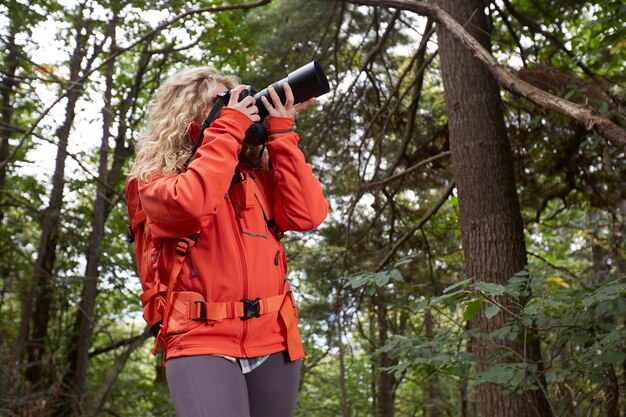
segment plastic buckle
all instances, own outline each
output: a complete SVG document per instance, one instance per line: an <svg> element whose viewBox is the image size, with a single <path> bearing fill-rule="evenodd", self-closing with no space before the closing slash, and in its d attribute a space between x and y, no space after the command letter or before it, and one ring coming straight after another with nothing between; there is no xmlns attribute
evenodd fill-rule
<svg viewBox="0 0 626 417"><path fill-rule="evenodd" d="M207 319L206 303L203 301L194 301L194 302L196 309L196 313L199 313L198 316L193 318L192 320L197 321L206 321Z"/></svg>
<svg viewBox="0 0 626 417"><path fill-rule="evenodd" d="M180 256L184 256L188 253L190 246L191 246L189 242L183 239L180 239L177 243L175 250L176 254Z"/></svg>
<svg viewBox="0 0 626 417"><path fill-rule="evenodd" d="M259 305L260 298L253 299L255 300L249 299L244 299L240 300L244 305L244 315L240 317L243 320L247 320L253 317L260 317Z"/></svg>

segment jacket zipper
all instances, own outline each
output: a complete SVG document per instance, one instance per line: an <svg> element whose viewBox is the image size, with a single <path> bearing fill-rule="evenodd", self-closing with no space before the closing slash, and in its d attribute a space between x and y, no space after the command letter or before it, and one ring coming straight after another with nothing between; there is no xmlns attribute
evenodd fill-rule
<svg viewBox="0 0 626 417"><path fill-rule="evenodd" d="M285 272L282 265L281 266L280 251L281 250L277 251L275 255L274 262L275 266L279 269L279 274L283 275L282 280L282 282L279 282L279 294L282 294L284 291L285 283L287 279Z"/></svg>
<svg viewBox="0 0 626 417"><path fill-rule="evenodd" d="M202 294L202 290L198 277L197 273L190 258L188 256L187 263L190 270L191 278L191 283L193 290L194 291Z"/></svg>
<svg viewBox="0 0 626 417"><path fill-rule="evenodd" d="M242 283L243 297L244 299L248 298L248 282L247 269L245 263L245 255L241 238L240 229L241 231L241 225L239 221L238 211L235 206L235 204L229 194L227 194L233 209L232 211L233 219L232 225L236 236L237 245L240 253L240 257L242 273ZM240 342L240 348L243 358L247 357L245 349L245 341L248 331L248 322L244 319L242 334Z"/></svg>

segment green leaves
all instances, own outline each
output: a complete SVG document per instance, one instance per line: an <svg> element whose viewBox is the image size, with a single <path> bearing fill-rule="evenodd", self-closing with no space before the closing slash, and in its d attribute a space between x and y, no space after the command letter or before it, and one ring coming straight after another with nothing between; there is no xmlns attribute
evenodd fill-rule
<svg viewBox="0 0 626 417"><path fill-rule="evenodd" d="M477 384L492 383L504 387L507 391L521 393L525 391L536 389L537 386L534 374L534 365L523 363L511 363L495 364L483 372L478 374L477 380Z"/></svg>
<svg viewBox="0 0 626 417"><path fill-rule="evenodd" d="M367 292L371 294L375 293L376 288L380 288L396 282L402 281L402 275L399 270L395 269L385 271L361 274L355 275L346 280L345 286L355 289L360 288L365 288Z"/></svg>
<svg viewBox="0 0 626 417"><path fill-rule="evenodd" d="M479 282L475 284L475 289L481 292L486 295L494 297L496 296L500 296L505 295L506 289L503 285L485 282Z"/></svg>
<svg viewBox="0 0 626 417"><path fill-rule="evenodd" d="M472 380L477 384L491 383L499 385L507 391L518 393L538 389L538 377L536 364L520 362L505 349L496 352L490 361L494 365L481 372L474 369L474 357L464 349L472 338L485 342L492 340L499 344L521 343L532 333L547 349L567 352L565 361L554 361L544 370L546 379L551 384L572 383L573 375L601 384L608 383L603 369L610 366L619 368L626 358L623 342L626 338L626 331L622 321L614 315L626 308L626 283L622 280L615 280L585 289L576 288L574 281L567 285L558 285L560 279L553 271L534 268L523 270L509 278L506 284L461 279L442 290L440 295L423 299L411 311L415 314L429 310L432 315L439 313L446 317L447 325L443 325L428 336L408 337L395 337L378 350L400 360L396 365L385 368L397 377L420 370L429 374L440 373L457 375ZM398 271L391 270L383 272L355 275L346 285L355 288L366 288L370 291L395 283L402 278ZM482 315L487 319L499 318L505 320L505 324L489 335L465 330L465 323ZM519 297L528 298L525 305L519 304ZM454 349L452 341L459 344Z"/></svg>
<svg viewBox="0 0 626 417"><path fill-rule="evenodd" d="M614 281L598 288L580 300L581 306L586 309L606 301L612 301L622 299L626 296L626 283L618 281Z"/></svg>
<svg viewBox="0 0 626 417"><path fill-rule="evenodd" d="M483 301L482 299L475 299L468 304L463 314L463 317L465 321L469 321L473 319L480 311Z"/></svg>
<svg viewBox="0 0 626 417"><path fill-rule="evenodd" d="M493 318L494 317L500 312L500 308L498 305L492 304L485 309L485 315L487 319Z"/></svg>

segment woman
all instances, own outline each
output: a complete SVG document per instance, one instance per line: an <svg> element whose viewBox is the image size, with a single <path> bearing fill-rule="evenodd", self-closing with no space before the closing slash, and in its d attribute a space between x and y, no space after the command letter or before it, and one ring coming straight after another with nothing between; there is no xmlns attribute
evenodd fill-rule
<svg viewBox="0 0 626 417"><path fill-rule="evenodd" d="M263 103L268 110L266 156L253 164L239 163L241 154L263 156L258 148L250 150L243 142L247 128L260 119L253 97L238 98L245 87L209 68L196 68L174 75L160 87L152 103L144 134L136 145L136 160L128 177L138 181L139 197L147 218L146 223L158 244L155 256L159 275L167 277L175 261L177 241L182 237L199 233L197 240L187 255L174 287L169 320L162 325L168 385L179 416L287 417L294 414L301 361L304 355L297 328L296 309L286 276L286 255L279 240L284 231L305 231L317 227L327 215L328 207L319 183L298 147L298 136L292 129L295 115L312 104L314 99L294 105L292 90L285 84L286 102L282 105L274 89L268 88L274 105L264 98ZM202 121L211 109L217 95L230 89L230 99L219 116L204 133L202 142L192 160L186 164Z"/></svg>

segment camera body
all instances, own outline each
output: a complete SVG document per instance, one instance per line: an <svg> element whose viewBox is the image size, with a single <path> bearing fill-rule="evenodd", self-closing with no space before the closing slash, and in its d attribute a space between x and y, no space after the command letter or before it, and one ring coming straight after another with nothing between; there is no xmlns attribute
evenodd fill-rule
<svg viewBox="0 0 626 417"><path fill-rule="evenodd" d="M320 64L316 61L312 61L290 73L288 76L272 84L280 100L284 104L286 100L286 96L284 90L284 84L288 83L293 93L295 105L311 98L320 96L330 91L329 82ZM266 119L269 113L263 104L261 97L266 97L269 102L274 104L267 88L259 92L252 87L249 86L242 91L237 101L239 101L248 96L254 96L261 121L252 124L246 132L244 143L255 145L262 145L267 139ZM227 104L230 98L232 89L217 96L222 99L222 103Z"/></svg>
<svg viewBox="0 0 626 417"><path fill-rule="evenodd" d="M266 117L265 115L261 120L262 121L252 123L246 131L244 143L256 146L261 145L267 140ZM247 86L240 94L238 98L238 102L248 96L255 96L258 92L253 87ZM229 102L232 90L218 94L218 96L225 104ZM260 107L259 112L260 114Z"/></svg>

